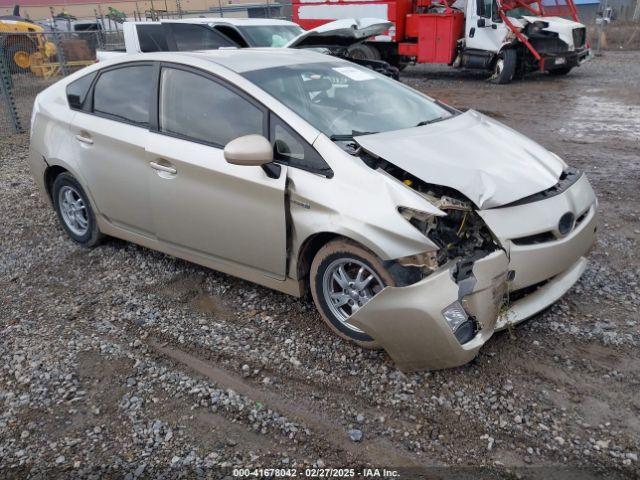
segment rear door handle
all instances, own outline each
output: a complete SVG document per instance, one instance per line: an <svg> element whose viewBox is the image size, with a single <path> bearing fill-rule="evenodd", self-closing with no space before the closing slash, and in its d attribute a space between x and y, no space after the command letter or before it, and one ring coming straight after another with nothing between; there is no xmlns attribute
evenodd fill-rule
<svg viewBox="0 0 640 480"><path fill-rule="evenodd" d="M94 143L92 139L81 135L76 135L75 137L79 142L91 145Z"/></svg>
<svg viewBox="0 0 640 480"><path fill-rule="evenodd" d="M173 167L163 165L156 162L151 161L150 164L151 167L156 170L172 174L176 174L177 170Z"/></svg>

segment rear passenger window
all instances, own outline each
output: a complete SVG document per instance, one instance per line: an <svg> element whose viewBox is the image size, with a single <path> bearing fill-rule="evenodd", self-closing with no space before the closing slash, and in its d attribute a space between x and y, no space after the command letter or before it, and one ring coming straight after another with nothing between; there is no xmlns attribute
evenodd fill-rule
<svg viewBox="0 0 640 480"><path fill-rule="evenodd" d="M213 49L217 49L221 47L235 47L237 45L224 35L205 26L189 24L172 23L171 26L178 51L208 50Z"/></svg>
<svg viewBox="0 0 640 480"><path fill-rule="evenodd" d="M66 90L69 106L74 109L82 109L91 85L98 72L94 72L84 76L72 82L67 86Z"/></svg>
<svg viewBox="0 0 640 480"><path fill-rule="evenodd" d="M264 114L262 110L238 94L216 82L201 75L177 69L165 68L162 70L159 109L159 129L163 132L223 147L230 141L241 136L251 134L263 134Z"/></svg>
<svg viewBox="0 0 640 480"><path fill-rule="evenodd" d="M111 118L141 126L149 126L149 109L153 87L152 83L153 75L153 67L149 65L129 66L103 72L99 77L94 88L93 111Z"/></svg>
<svg viewBox="0 0 640 480"><path fill-rule="evenodd" d="M157 24L152 25L137 25L136 28L137 29L141 52L148 52L167 51L169 50L166 37L166 33L163 25Z"/></svg>

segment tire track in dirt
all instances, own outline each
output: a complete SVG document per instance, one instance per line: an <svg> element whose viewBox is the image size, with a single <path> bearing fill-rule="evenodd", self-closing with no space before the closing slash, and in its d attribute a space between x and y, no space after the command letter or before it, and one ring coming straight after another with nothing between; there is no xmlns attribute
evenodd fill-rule
<svg viewBox="0 0 640 480"><path fill-rule="evenodd" d="M316 435L336 449L346 453L351 457L351 461L380 465L380 464L409 467L418 467L437 464L428 459L417 459L399 450L392 443L380 438L366 440L360 444L354 443L347 439L345 432L341 427L336 426L332 420L308 409L300 402L295 403L267 390L257 388L240 378L224 369L210 364L186 352L159 342L150 338L147 343L154 351L178 363L211 380L221 387L233 390L237 393L258 401L290 418L303 424L315 431Z"/></svg>

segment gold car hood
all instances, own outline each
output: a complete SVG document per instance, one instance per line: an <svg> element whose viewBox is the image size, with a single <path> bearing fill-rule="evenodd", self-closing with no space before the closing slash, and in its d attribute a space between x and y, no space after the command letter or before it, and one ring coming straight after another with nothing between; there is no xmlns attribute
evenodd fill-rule
<svg viewBox="0 0 640 480"><path fill-rule="evenodd" d="M556 184L566 164L557 156L530 139L506 126L475 111L470 110L447 120L419 127L354 137L355 141L366 151L393 164L427 183L453 188L466 196L482 210L507 204L549 188Z"/></svg>

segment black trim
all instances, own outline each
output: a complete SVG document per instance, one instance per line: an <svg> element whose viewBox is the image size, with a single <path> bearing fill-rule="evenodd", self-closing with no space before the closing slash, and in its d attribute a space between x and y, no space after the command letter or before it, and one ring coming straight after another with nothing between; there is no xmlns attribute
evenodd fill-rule
<svg viewBox="0 0 640 480"><path fill-rule="evenodd" d="M317 150L303 138L286 122L277 115L270 111L269 114L268 135L267 137L273 146L274 152L274 162L327 177L327 178L331 178L334 176L334 172ZM310 165L306 166L295 162L292 163L284 159L277 157L273 127L277 124L282 125L294 138L302 143L305 151L305 156L308 154L316 157L327 167L323 168L315 168Z"/></svg>

